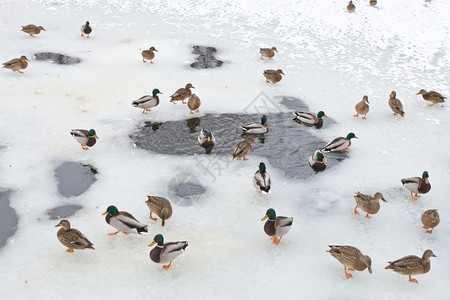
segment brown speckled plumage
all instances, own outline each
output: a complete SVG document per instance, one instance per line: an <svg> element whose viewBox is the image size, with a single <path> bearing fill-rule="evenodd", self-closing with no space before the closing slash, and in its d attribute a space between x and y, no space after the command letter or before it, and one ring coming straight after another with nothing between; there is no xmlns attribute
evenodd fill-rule
<svg viewBox="0 0 450 300"><path fill-rule="evenodd" d="M152 213L156 214L162 221L162 225L164 228L165 224L165 220L169 219L172 215L173 210L171 204L169 200L163 197L153 196L148 196L147 195L148 199L145 203L146 203L150 211L150 219Z"/></svg>
<svg viewBox="0 0 450 300"><path fill-rule="evenodd" d="M363 271L367 268L370 274L372 273L371 264L371 258L368 256L363 254L358 248L351 246L347 246L329 245L330 249L328 252L334 257L342 264L344 265L346 277L351 279L352 275L347 273L347 268L352 269L359 271Z"/></svg>
<svg viewBox="0 0 450 300"><path fill-rule="evenodd" d="M91 249L95 250L92 243L78 230L70 227L70 222L64 219L59 222L55 227L61 226L62 228L58 230L57 235L58 240L65 246L68 248L67 252L73 252L73 249L82 250L87 249Z"/></svg>
<svg viewBox="0 0 450 300"><path fill-rule="evenodd" d="M418 284L417 280L411 278L411 275L415 275L424 274L428 272L431 268L430 257L436 257L431 250L427 249L423 254L422 258L412 255L406 256L397 260L392 262L387 262L390 264L384 268L387 269L391 269L396 272L400 274L409 276L409 280Z"/></svg>
<svg viewBox="0 0 450 300"><path fill-rule="evenodd" d="M421 220L424 226L423 227L428 233L432 233L433 229L440 223L440 218L439 214L436 209L431 209L424 212L421 217Z"/></svg>

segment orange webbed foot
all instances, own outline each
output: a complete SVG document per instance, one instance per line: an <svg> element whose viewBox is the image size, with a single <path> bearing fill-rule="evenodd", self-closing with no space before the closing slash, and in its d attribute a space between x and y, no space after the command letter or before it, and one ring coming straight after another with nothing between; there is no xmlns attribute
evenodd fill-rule
<svg viewBox="0 0 450 300"><path fill-rule="evenodd" d="M142 114L148 114L146 111L146 109L143 109Z"/></svg>
<svg viewBox="0 0 450 300"><path fill-rule="evenodd" d="M427 106L431 106L430 107L434 105L435 103L431 104Z"/></svg>
<svg viewBox="0 0 450 300"><path fill-rule="evenodd" d="M128 232L123 232L123 234L127 235L131 234Z"/></svg>
<svg viewBox="0 0 450 300"><path fill-rule="evenodd" d="M190 114L194 114L194 112L192 111L190 111Z"/></svg>
<svg viewBox="0 0 450 300"><path fill-rule="evenodd" d="M244 161L248 160L248 158L244 157L243 159Z"/></svg>
<svg viewBox="0 0 450 300"><path fill-rule="evenodd" d="M426 232L431 234L434 228L430 229L432 230L426 230Z"/></svg>
<svg viewBox="0 0 450 300"><path fill-rule="evenodd" d="M171 262L167 265L163 265L163 269L168 270L170 268L172 261L169 261Z"/></svg>
<svg viewBox="0 0 450 300"><path fill-rule="evenodd" d="M344 267L345 275L347 279L354 277L350 274L348 272L347 274L347 269L348 268ZM354 272L354 269L349 268L349 270L353 270Z"/></svg>
<svg viewBox="0 0 450 300"><path fill-rule="evenodd" d="M415 197L420 198L421 196L416 193L415 192Z"/></svg>
<svg viewBox="0 0 450 300"><path fill-rule="evenodd" d="M112 233L108 233L108 236L112 236L117 234L120 232L119 231Z"/></svg>
<svg viewBox="0 0 450 300"><path fill-rule="evenodd" d="M81 145L82 149L85 150L89 150L89 148L85 145Z"/></svg>
<svg viewBox="0 0 450 300"><path fill-rule="evenodd" d="M412 191L411 193L411 198L412 200L416 200L419 199L414 197Z"/></svg>
<svg viewBox="0 0 450 300"><path fill-rule="evenodd" d="M417 283L419 282L415 279L413 277L412 279L410 275L409 277L409 281L412 282Z"/></svg>
<svg viewBox="0 0 450 300"><path fill-rule="evenodd" d="M357 206L355 206L354 210L354 214L357 215L359 215L359 212L357 210Z"/></svg>
<svg viewBox="0 0 450 300"><path fill-rule="evenodd" d="M198 108L195 112L199 113L199 109Z"/></svg>
<svg viewBox="0 0 450 300"><path fill-rule="evenodd" d="M366 116L365 115L362 119L366 120Z"/></svg>
<svg viewBox="0 0 450 300"><path fill-rule="evenodd" d="M360 115L358 114L352 116L357 117Z"/></svg>
<svg viewBox="0 0 450 300"><path fill-rule="evenodd" d="M365 217L369 219L372 218L368 213L367 213Z"/></svg>
<svg viewBox="0 0 450 300"><path fill-rule="evenodd" d="M74 249L67 249L66 252L73 253L74 251Z"/></svg>
<svg viewBox="0 0 450 300"><path fill-rule="evenodd" d="M156 221L157 221L157 218L152 217L152 212L150 212L150 216L149 216L151 220Z"/></svg>

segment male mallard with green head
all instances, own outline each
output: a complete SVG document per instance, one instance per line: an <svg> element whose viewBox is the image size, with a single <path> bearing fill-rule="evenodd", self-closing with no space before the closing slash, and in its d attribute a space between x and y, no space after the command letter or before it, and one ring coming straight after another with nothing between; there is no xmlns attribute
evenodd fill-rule
<svg viewBox="0 0 450 300"><path fill-rule="evenodd" d="M390 99L389 99L388 103L390 107L393 112L393 115L397 115L398 114L402 117L404 117L405 113L403 109L403 107L402 102L398 99L396 97L396 92L394 91L392 91L390 95Z"/></svg>
<svg viewBox="0 0 450 300"><path fill-rule="evenodd" d="M182 101L182 104L187 104L183 101L188 98L192 95L192 91L189 89L193 88L195 89L195 87L193 87L191 83L187 83L189 84L186 84L185 88L181 88L176 91L171 97L170 95L171 100L169 101L175 104L175 101Z"/></svg>
<svg viewBox="0 0 450 300"><path fill-rule="evenodd" d="M319 111L316 115L312 113L306 112L302 112L298 111L293 113L295 116L295 120L300 122L303 125L309 125L318 127L322 127L323 123L323 121L322 117L328 118L326 114L322 111Z"/></svg>
<svg viewBox="0 0 450 300"><path fill-rule="evenodd" d="M91 37L88 35L92 32L92 28L89 21L85 21L87 22L81 27L81 38L82 36L83 38L86 33L86 38L87 38Z"/></svg>
<svg viewBox="0 0 450 300"><path fill-rule="evenodd" d="M432 103L428 106L432 106L438 103L444 103L446 98L441 94L437 92L433 91L431 91L427 92L426 90L422 89L416 94L418 95L422 95L423 99Z"/></svg>
<svg viewBox="0 0 450 300"><path fill-rule="evenodd" d="M19 70L24 69L26 69L28 65L28 61L29 61L26 56L21 56L20 58L16 58L12 59L11 60L4 63L3 64L3 68L9 69L15 72L17 72L23 74L23 72Z"/></svg>
<svg viewBox="0 0 450 300"><path fill-rule="evenodd" d="M151 260L156 263L160 263L164 264L168 262L170 263L167 265L163 265L164 270L168 270L169 269L173 260L184 252L188 245L187 241L183 241L164 243L164 238L161 234L157 234L149 245L149 248L155 244L157 245L151 250L149 255Z"/></svg>
<svg viewBox="0 0 450 300"><path fill-rule="evenodd" d="M345 137L338 137L334 139L326 145L324 147L322 150L323 151L337 152L336 151L344 152L348 150L351 144L351 139L354 138L358 139L359 138L355 136L355 134L351 132Z"/></svg>
<svg viewBox="0 0 450 300"><path fill-rule="evenodd" d="M255 122L249 123L245 125L241 126L241 130L242 129L244 133L255 134L259 134L266 133L268 132L267 117L268 116L264 115L261 118L261 123Z"/></svg>
<svg viewBox="0 0 450 300"><path fill-rule="evenodd" d="M147 61L145 60L150 60L150 63L153 64L152 60L154 59L155 55L154 51L158 52L158 50L157 50L152 46L148 50L144 50L141 52L143 59L144 64Z"/></svg>
<svg viewBox="0 0 450 300"><path fill-rule="evenodd" d="M355 105L355 109L357 113L354 117L358 117L359 113L360 114L365 116L361 118L364 119L366 119L366 115L369 111L369 105L368 96L364 95L361 101L359 102Z"/></svg>
<svg viewBox="0 0 450 300"><path fill-rule="evenodd" d="M201 104L201 102L198 96L197 97L195 93L189 97L187 105L190 110L190 114L194 114L194 111L198 113L199 113L199 108Z"/></svg>
<svg viewBox="0 0 450 300"><path fill-rule="evenodd" d="M118 211L117 207L113 206L109 206L103 215L106 215L105 220L108 224L116 228L119 231L112 233L108 233L109 236L115 235L120 232L122 232L127 235L131 232L140 234L144 232L144 233L148 233L147 225L141 223L133 216L129 213L125 211Z"/></svg>
<svg viewBox="0 0 450 300"><path fill-rule="evenodd" d="M148 199L145 203L146 203L150 211L150 219L157 222L157 218L152 217L152 213L156 214L159 218L161 218L163 228L165 225L165 220L169 219L172 215L172 208L171 204L169 200L163 197L155 196L148 196L147 195Z"/></svg>
<svg viewBox="0 0 450 300"><path fill-rule="evenodd" d="M280 81L281 81L282 77L281 74L285 75L281 69L277 69L279 70L264 70L263 74L266 79L267 84L268 83L271 81L275 84L276 83Z"/></svg>
<svg viewBox="0 0 450 300"><path fill-rule="evenodd" d="M232 159L243 160L249 160L245 156L250 152L252 148L251 143L255 143L253 138L254 137L250 136L245 139L245 140L238 142L235 146L233 150L232 157Z"/></svg>
<svg viewBox="0 0 450 300"><path fill-rule="evenodd" d="M426 274L431 268L430 257L436 257L432 251L428 249L424 251L422 258L412 255L406 256L397 260L392 262L387 262L390 264L384 268L386 269L390 269L400 274L409 276L409 281L411 282L418 283L418 281L410 276L413 275Z"/></svg>
<svg viewBox="0 0 450 300"><path fill-rule="evenodd" d="M263 221L267 219L264 225L264 230L267 235L272 237L273 243L277 245L279 244L283 236L287 234L291 228L293 221L293 217L276 216L276 212L273 208L269 208L266 212L265 216L260 220Z"/></svg>
<svg viewBox="0 0 450 300"><path fill-rule="evenodd" d="M38 35L41 31L47 31L41 26L37 26L33 24L28 24L30 25L22 26L21 32L22 31L28 34L32 37L34 37L34 35Z"/></svg>
<svg viewBox="0 0 450 300"><path fill-rule="evenodd" d="M212 132L209 131L205 129L202 129L198 137L197 142L200 145L204 148L213 147L215 144L216 140Z"/></svg>
<svg viewBox="0 0 450 300"><path fill-rule="evenodd" d="M89 249L95 250L92 243L78 230L74 228L71 228L70 221L63 219L54 227L63 227L57 231L57 237L61 244L68 248L66 251L69 252L74 252L74 249L80 250Z"/></svg>
<svg viewBox="0 0 450 300"><path fill-rule="evenodd" d="M387 202L384 198L382 194L383 193L377 192L372 198L372 196L364 194L357 192L358 193L354 196L355 202L356 200L356 205L354 209L354 214L357 215L359 214L357 210L358 207L363 210L366 214L366 218L370 218L372 217L368 214L375 214L379 211L380 207L379 199L380 200Z"/></svg>
<svg viewBox="0 0 450 300"><path fill-rule="evenodd" d="M418 177L404 178L401 181L404 187L410 191L411 193L411 199L413 200L417 200L417 198L422 197L417 194L424 194L429 192L431 188L431 184L430 184L428 179L429 175L427 171L423 171L422 177ZM413 193L415 193L415 197L414 198Z"/></svg>
<svg viewBox="0 0 450 300"><path fill-rule="evenodd" d="M253 179L253 183L258 193L267 194L271 193L271 180L270 176L266 170L266 166L262 161L258 166L259 169L255 172Z"/></svg>
<svg viewBox="0 0 450 300"><path fill-rule="evenodd" d="M423 224L423 228L426 229L426 232L431 234L433 230L440 222L440 217L438 211L437 213L437 209L431 209L424 212L421 217L421 220Z"/></svg>
<svg viewBox="0 0 450 300"><path fill-rule="evenodd" d="M324 155L320 150L316 150L313 155L309 156L308 155L309 164L312 169L317 172L326 170L327 165L327 161Z"/></svg>
<svg viewBox="0 0 450 300"><path fill-rule="evenodd" d="M352 271L363 271L367 268L369 273L372 274L371 263L371 258L368 256L363 254L358 248L351 246L347 246L329 245L330 249L331 250L325 251L330 253L334 257L344 266L345 275L347 279L354 277L347 272L347 268Z"/></svg>
<svg viewBox="0 0 450 300"><path fill-rule="evenodd" d="M96 139L98 139L98 135L97 137L96 132L93 128L88 131L83 129L72 129L70 133L76 141L80 143L82 147L83 150L89 150L88 146L89 147L93 147L96 143Z"/></svg>
<svg viewBox="0 0 450 300"><path fill-rule="evenodd" d="M132 105L135 107L141 108L143 109L142 114L147 114L147 111L151 111L151 109L149 108L155 107L160 104L159 103L159 99L158 94L164 94L158 90L160 89L154 89L152 92L152 96L148 95L146 95L132 102Z"/></svg>
<svg viewBox="0 0 450 300"><path fill-rule="evenodd" d="M263 57L268 57L266 58L272 59L274 56L276 51L278 54L278 52L275 46L271 48L260 48L261 60L263 60Z"/></svg>

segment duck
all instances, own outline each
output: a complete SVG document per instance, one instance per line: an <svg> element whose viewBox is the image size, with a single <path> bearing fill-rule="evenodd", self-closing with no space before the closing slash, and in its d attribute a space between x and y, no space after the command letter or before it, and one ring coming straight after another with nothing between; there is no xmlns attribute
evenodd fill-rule
<svg viewBox="0 0 450 300"><path fill-rule="evenodd" d="M403 109L403 107L402 102L398 99L396 99L396 92L394 91L392 91L390 95L390 99L389 99L388 103L393 112L393 115L397 115L398 114L402 117L404 117L405 113Z"/></svg>
<svg viewBox="0 0 450 300"><path fill-rule="evenodd" d="M183 101L188 98L192 95L192 91L189 89L193 88L195 89L195 87L193 87L191 83L187 83L189 84L186 84L185 88L181 88L176 91L171 97L170 95L171 100L169 101L175 104L175 101L182 101L182 104L187 104Z"/></svg>
<svg viewBox="0 0 450 300"><path fill-rule="evenodd" d="M423 171L422 177L418 177L404 178L401 181L404 187L410 191L411 193L411 198L412 200L416 200L422 196L417 195L420 194L424 194L429 192L431 188L431 185L428 179L429 175L427 171ZM414 198L413 193L415 193L415 197Z"/></svg>
<svg viewBox="0 0 450 300"><path fill-rule="evenodd" d="M377 2L377 0L370 0L369 3L371 7L372 7L376 6Z"/></svg>
<svg viewBox="0 0 450 300"><path fill-rule="evenodd" d="M282 77L281 74L285 75L281 69L276 70L272 70L268 69L270 70L264 70L263 74L266 79L266 81L268 84L271 80L274 84L276 83L280 81L281 81Z"/></svg>
<svg viewBox="0 0 450 300"><path fill-rule="evenodd" d="M266 212L265 216L260 220L263 221L267 219L264 225L264 230L267 235L271 237L273 244L279 245L280 242L283 236L287 234L291 228L293 223L293 217L276 216L276 212L273 208L269 208Z"/></svg>
<svg viewBox="0 0 450 300"><path fill-rule="evenodd" d="M125 211L118 211L117 207L110 205L107 209L102 215L106 215L105 219L108 224L116 228L119 231L112 233L108 233L109 236L115 235L120 232L122 232L127 235L131 232L140 234L148 232L147 225L141 223L133 216L129 213Z"/></svg>
<svg viewBox="0 0 450 300"><path fill-rule="evenodd" d="M309 125L318 127L322 127L323 123L323 121L322 117L328 118L328 117L323 111L319 111L316 115L312 113L307 112L303 112L297 111L299 112L292 112L295 116L295 120L299 121L302 125Z"/></svg>
<svg viewBox="0 0 450 300"><path fill-rule="evenodd" d="M308 156L309 164L312 169L317 172L326 170L327 165L327 161L324 155L320 150L316 150L312 155Z"/></svg>
<svg viewBox="0 0 450 300"><path fill-rule="evenodd" d="M199 113L199 108L201 104L201 102L198 96L194 93L189 97L187 105L190 110L190 114L194 114L194 111L198 113Z"/></svg>
<svg viewBox="0 0 450 300"><path fill-rule="evenodd" d="M343 137L338 137L332 140L332 141L325 145L322 151L335 152L339 151L344 152L348 150L351 144L351 139L353 138L358 139L358 138L354 133L350 132L345 138Z"/></svg>
<svg viewBox="0 0 450 300"><path fill-rule="evenodd" d="M152 60L154 59L155 55L154 51L158 52L158 50L154 49L156 48L152 46L147 50L143 50L141 53L141 54L143 58L143 62L146 63L146 59L151 61L149 62L152 64L153 64Z"/></svg>
<svg viewBox="0 0 450 300"><path fill-rule="evenodd" d="M84 37L84 34L86 34L86 38L87 38L91 37L88 35L92 32L92 28L89 21L86 21L85 26L84 24L81 28L81 37Z"/></svg>
<svg viewBox="0 0 450 300"><path fill-rule="evenodd" d="M365 94L360 102L359 102L355 105L355 109L357 113L354 117L358 117L359 113L360 114L365 116L361 118L366 120L366 116L369 111L369 105L368 96L366 95Z"/></svg>
<svg viewBox="0 0 450 300"><path fill-rule="evenodd" d="M355 6L351 0L347 6L347 10L350 12L354 12L356 7Z"/></svg>
<svg viewBox="0 0 450 300"><path fill-rule="evenodd" d="M416 275L428 273L431 267L430 257L436 257L432 251L428 249L424 251L422 258L413 255L409 255L389 263L390 264L384 268L386 269L390 269L400 274L409 276L409 281L411 282L418 283L418 281L410 276L412 275Z"/></svg>
<svg viewBox="0 0 450 300"><path fill-rule="evenodd" d="M253 138L254 137L250 136L244 140L237 143L234 147L232 155L232 159L243 160L249 160L245 156L251 151L252 147L251 143L255 143Z"/></svg>
<svg viewBox="0 0 450 300"><path fill-rule="evenodd" d="M183 253L188 246L188 241L180 241L174 242L164 243L164 238L161 234L157 234L149 245L149 248L155 244L157 245L151 250L149 255L151 260L156 263L160 263L164 264L168 262L170 263L167 265L163 265L163 269L167 270L170 268L172 261Z"/></svg>
<svg viewBox="0 0 450 300"><path fill-rule="evenodd" d="M254 134L258 134L267 133L269 129L268 130L267 120L267 116L265 115L264 114L261 118L261 123L255 122L249 123L242 126L241 127L244 133Z"/></svg>
<svg viewBox="0 0 450 300"><path fill-rule="evenodd" d="M439 214L436 209L431 209L424 212L421 217L421 220L424 226L422 227L427 230L426 231L426 232L431 234L433 230L440 222L440 218Z"/></svg>
<svg viewBox="0 0 450 300"><path fill-rule="evenodd" d="M426 90L422 89L416 94L418 95L422 95L423 99L433 103L428 106L432 106L438 103L444 103L446 98L441 94L437 92L433 91L431 91L427 92Z"/></svg>
<svg viewBox="0 0 450 300"><path fill-rule="evenodd" d="M38 35L41 31L47 31L41 26L37 26L33 24L28 24L30 25L22 26L21 32L22 31L28 34L32 37L34 37L34 35Z"/></svg>
<svg viewBox="0 0 450 300"><path fill-rule="evenodd" d="M15 58L3 63L3 68L10 69L15 72L17 72L23 74L23 72L19 70L26 69L28 65L28 61L29 61L26 56L22 56L19 58Z"/></svg>
<svg viewBox="0 0 450 300"><path fill-rule="evenodd" d="M330 249L326 251L338 260L344 267L345 275L347 279L354 277L347 272L347 267L351 271L363 271L367 268L369 273L372 274L371 262L371 258L369 256L365 255L356 247L350 246L329 245Z"/></svg>
<svg viewBox="0 0 450 300"><path fill-rule="evenodd" d="M276 51L278 54L276 47L271 47L273 48L260 48L259 54L260 52L261 56L261 60L263 60L263 57L268 57L266 58L272 59L274 56Z"/></svg>
<svg viewBox="0 0 450 300"><path fill-rule="evenodd" d="M365 212L366 212L366 218L370 218L372 217L368 214L375 214L379 211L380 207L379 199L385 202L387 202L384 198L383 194L379 192L375 193L373 197L369 195L363 194L359 192L357 192L355 196L353 196L356 202L356 205L354 209L354 214L357 215L360 213L357 210L358 207Z"/></svg>
<svg viewBox="0 0 450 300"><path fill-rule="evenodd" d="M157 222L157 218L152 217L152 213L156 214L159 218L161 218L163 228L165 225L165 221L171 217L173 212L171 204L169 200L163 197L155 196L147 196L149 200L145 201L150 211L150 219Z"/></svg>
<svg viewBox="0 0 450 300"><path fill-rule="evenodd" d="M197 140L197 144L201 145L204 148L212 147L215 145L216 141L215 137L212 132L209 131L205 129L201 129L200 133Z"/></svg>
<svg viewBox="0 0 450 300"><path fill-rule="evenodd" d="M74 228L71 228L70 222L66 219L62 219L55 227L61 227L57 233L57 237L61 244L68 248L66 251L70 253L74 253L74 249L80 250L89 249L95 250L92 243L78 230Z"/></svg>
<svg viewBox="0 0 450 300"><path fill-rule="evenodd" d="M271 193L271 180L270 176L266 170L266 166L262 161L258 166L259 170L256 171L253 178L253 183L258 193L267 194Z"/></svg>
<svg viewBox="0 0 450 300"><path fill-rule="evenodd" d="M143 96L140 98L132 102L132 106L137 107L143 109L142 114L147 114L147 111L151 111L151 109L150 108L158 106L160 101L159 100L158 94L164 94L158 90L160 89L155 88L152 92L152 96L148 95Z"/></svg>
<svg viewBox="0 0 450 300"><path fill-rule="evenodd" d="M96 132L93 128L88 131L84 129L72 129L70 133L76 141L80 143L83 150L89 150L88 146L89 147L93 147L96 143L96 139L98 139L98 135L97 137Z"/></svg>

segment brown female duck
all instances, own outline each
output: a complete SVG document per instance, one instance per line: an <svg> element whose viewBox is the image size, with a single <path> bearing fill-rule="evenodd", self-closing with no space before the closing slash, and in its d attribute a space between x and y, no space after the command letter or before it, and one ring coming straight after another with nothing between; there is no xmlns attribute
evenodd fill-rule
<svg viewBox="0 0 450 300"><path fill-rule="evenodd" d="M95 250L92 243L78 230L74 228L71 228L69 220L62 219L55 227L63 227L57 231L57 237L61 244L67 247L67 252L74 252L74 249L80 250L89 249Z"/></svg>
<svg viewBox="0 0 450 300"><path fill-rule="evenodd" d="M425 231L431 234L433 230L440 222L440 217L436 209L431 209L424 212L421 217L421 220L424 226L422 227L427 230Z"/></svg>
<svg viewBox="0 0 450 300"><path fill-rule="evenodd" d="M366 119L366 115L369 111L369 105L368 96L364 95L361 101L359 102L355 105L355 109L357 113L354 117L358 117L359 113L360 114L365 116L361 118L364 119Z"/></svg>
<svg viewBox="0 0 450 300"><path fill-rule="evenodd" d="M396 92L394 91L392 91L390 95L390 99L389 99L388 103L393 112L393 115L397 115L398 114L402 117L404 117L405 113L403 109L403 107L402 102L398 99L396 97Z"/></svg>
<svg viewBox="0 0 450 300"><path fill-rule="evenodd" d="M148 196L148 201L147 199L146 203L150 211L150 219L157 222L157 218L152 217L152 213L156 214L159 218L161 218L163 228L165 225L165 220L169 219L172 215L172 208L171 204L169 200L163 197L153 196Z"/></svg>
<svg viewBox="0 0 450 300"><path fill-rule="evenodd" d="M418 95L422 95L423 99L433 103L428 106L432 106L438 103L444 103L446 98L441 94L437 92L433 91L431 91L427 92L426 90L422 89L416 94Z"/></svg>
<svg viewBox="0 0 450 300"><path fill-rule="evenodd" d="M34 37L34 35L38 35L41 31L47 31L41 26L37 26L33 24L28 24L30 25L22 26L21 32L22 31L28 34L32 37Z"/></svg>
<svg viewBox="0 0 450 300"><path fill-rule="evenodd" d="M190 110L190 114L194 114L194 111L198 113L199 113L199 108L201 104L201 102L198 96L194 93L189 98L187 105Z"/></svg>
<svg viewBox="0 0 450 300"><path fill-rule="evenodd" d="M382 194L383 193L377 192L372 198L372 196L364 194L357 192L358 193L354 196L355 202L356 200L356 205L354 209L354 214L357 215L359 214L357 210L358 207L363 210L366 214L366 218L370 218L372 217L368 214L376 214L379 210L380 209L380 205L379 200L381 200L385 202L387 202L384 198Z"/></svg>
<svg viewBox="0 0 450 300"><path fill-rule="evenodd" d="M268 57L266 58L272 59L274 56L276 51L278 54L278 52L275 46L271 48L260 48L261 60L263 60L263 57Z"/></svg>
<svg viewBox="0 0 450 300"><path fill-rule="evenodd" d="M409 276L409 282L419 283L416 279L411 278L411 275L415 275L424 274L428 272L431 268L430 257L436 257L431 250L426 250L423 254L422 258L412 255L406 256L397 260L392 262L387 262L390 264L384 268L386 269L390 269L400 274Z"/></svg>
<svg viewBox="0 0 450 300"><path fill-rule="evenodd" d="M285 75L281 69L277 69L279 70L264 70L263 74L266 79L267 84L268 83L271 81L275 84L276 83L280 81L281 81L282 77L281 74Z"/></svg>
<svg viewBox="0 0 450 300"><path fill-rule="evenodd" d="M148 50L144 50L141 52L143 59L144 64L147 61L145 60L150 60L151 65L153 63L152 60L154 59L155 55L154 51L159 52L152 46Z"/></svg>
<svg viewBox="0 0 450 300"><path fill-rule="evenodd" d="M176 91L171 97L170 95L171 100L169 101L175 104L175 101L182 101L182 104L186 104L184 101L184 100L189 98L192 94L191 88L194 88L191 83L189 83L184 87L186 88L181 88Z"/></svg>
<svg viewBox="0 0 450 300"><path fill-rule="evenodd" d="M23 74L23 72L19 70L24 69L26 69L28 65L28 61L29 61L26 56L21 56L20 58L16 58L12 59L11 60L4 63L3 64L3 68L10 69L15 72L19 72L19 73Z"/></svg>
<svg viewBox="0 0 450 300"><path fill-rule="evenodd" d="M250 136L245 139L245 140L238 142L235 146L233 150L232 157L232 159L243 160L249 160L245 156L251 151L252 147L251 143L255 143L253 138L254 137Z"/></svg>
<svg viewBox="0 0 450 300"><path fill-rule="evenodd" d="M371 264L371 259L368 255L363 255L361 251L357 248L352 246L347 246L329 245L330 249L327 251L341 263L344 267L345 275L347 279L354 277L347 272L347 268L352 271L363 271L367 268L370 274L372 273Z"/></svg>

